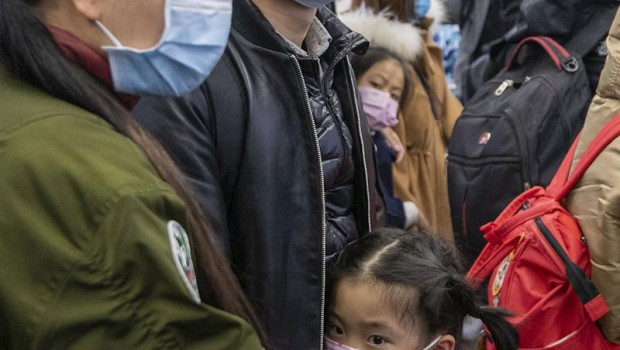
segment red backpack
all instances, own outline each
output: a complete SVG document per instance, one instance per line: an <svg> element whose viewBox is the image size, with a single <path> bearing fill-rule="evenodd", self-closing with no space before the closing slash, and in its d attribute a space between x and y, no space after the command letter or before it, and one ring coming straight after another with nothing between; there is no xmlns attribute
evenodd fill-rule
<svg viewBox="0 0 620 350"><path fill-rule="evenodd" d="M490 305L507 309L515 314L510 320L518 330L520 337L520 349L571 350L591 349L595 350L620 349L620 345L607 342L595 322L609 311L609 307L590 280L591 268L588 249L577 221L562 205L562 200L573 188L600 152L620 134L620 114L604 127L591 144L570 176L570 168L579 137L574 143L548 187L535 187L521 194L506 207L496 220L482 227L487 244L469 271L468 276L476 288L489 277L488 298ZM496 349L491 342L487 340L487 349Z"/></svg>

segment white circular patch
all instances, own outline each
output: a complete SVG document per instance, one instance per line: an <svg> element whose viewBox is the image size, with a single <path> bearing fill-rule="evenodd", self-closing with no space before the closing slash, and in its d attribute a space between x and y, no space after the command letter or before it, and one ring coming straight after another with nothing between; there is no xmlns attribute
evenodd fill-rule
<svg viewBox="0 0 620 350"><path fill-rule="evenodd" d="M492 296L499 296L501 290L508 271L509 266L513 259L515 254L514 250L504 258L500 263L497 270L492 286Z"/></svg>
<svg viewBox="0 0 620 350"><path fill-rule="evenodd" d="M188 289L192 297L196 303L200 303L200 299L194 267L191 255L191 249L187 233L179 223L173 220L170 220L167 225L173 259L176 265L181 278Z"/></svg>

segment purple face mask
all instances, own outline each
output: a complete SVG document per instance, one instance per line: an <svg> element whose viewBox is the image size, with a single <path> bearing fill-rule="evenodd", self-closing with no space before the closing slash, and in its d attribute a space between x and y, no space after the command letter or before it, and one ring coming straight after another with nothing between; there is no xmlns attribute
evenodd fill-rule
<svg viewBox="0 0 620 350"><path fill-rule="evenodd" d="M359 350L359 349L351 347L341 344L326 337L325 340L325 349L328 350Z"/></svg>
<svg viewBox="0 0 620 350"><path fill-rule="evenodd" d="M326 337L325 338L325 349L328 350L359 350L359 349L351 347L345 345L332 340ZM436 337L433 341L423 348L422 350L429 350L433 348L439 341L441 337L441 335Z"/></svg>
<svg viewBox="0 0 620 350"><path fill-rule="evenodd" d="M399 104L391 98L390 94L371 87L360 86L359 89L361 96L363 108L369 123L370 128L375 131L381 130L387 127L391 127L397 125L398 123L397 115Z"/></svg>

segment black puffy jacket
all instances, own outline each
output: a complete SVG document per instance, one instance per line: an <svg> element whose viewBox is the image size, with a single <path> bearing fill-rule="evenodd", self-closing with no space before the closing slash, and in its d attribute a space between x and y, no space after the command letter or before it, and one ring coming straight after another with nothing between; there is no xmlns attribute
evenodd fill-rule
<svg viewBox="0 0 620 350"><path fill-rule="evenodd" d="M352 52L363 53L369 45L362 36L349 30L327 8L319 9L317 16L333 38L328 49L319 60L297 56L249 0L234 0L233 29L225 55L201 88L182 99L143 98L133 112L138 120L161 141L188 177L232 261L234 269L266 328L274 349L321 349L324 324L326 256L339 250L347 242L377 226L375 210L381 203L376 191L372 141L365 118L361 117L353 73L346 55ZM320 80L320 63L324 74Z"/></svg>
<svg viewBox="0 0 620 350"><path fill-rule="evenodd" d="M319 68L320 61L316 60L312 64L314 69L301 67L308 94L316 129L321 156L326 206L326 253L328 257L333 255L342 250L345 245L358 237L358 232L353 211L354 206L355 188L354 184L355 166L352 155L352 134L348 126L344 121L340 100L336 91L333 87L334 77L329 66L323 63ZM326 68L324 76L320 78L322 67Z"/></svg>

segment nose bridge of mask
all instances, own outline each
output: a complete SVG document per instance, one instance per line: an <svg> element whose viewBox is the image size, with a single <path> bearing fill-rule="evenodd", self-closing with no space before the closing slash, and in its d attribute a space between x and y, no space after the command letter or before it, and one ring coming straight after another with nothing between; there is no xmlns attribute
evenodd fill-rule
<svg viewBox="0 0 620 350"><path fill-rule="evenodd" d="M383 108L388 108L388 102L387 104L388 99L391 99L389 93L380 90L372 87L366 86L360 86L359 89L362 95L362 101L364 98L371 100L367 102L380 105Z"/></svg>
<svg viewBox="0 0 620 350"><path fill-rule="evenodd" d="M325 346L326 350L359 350L361 349L354 348L337 342L325 337Z"/></svg>
<svg viewBox="0 0 620 350"><path fill-rule="evenodd" d="M325 338L325 346L326 350L359 350L359 349L347 346L343 344L341 344L326 337ZM439 335L425 347L421 350L431 350L433 346L434 346L438 343L442 336L443 335Z"/></svg>

